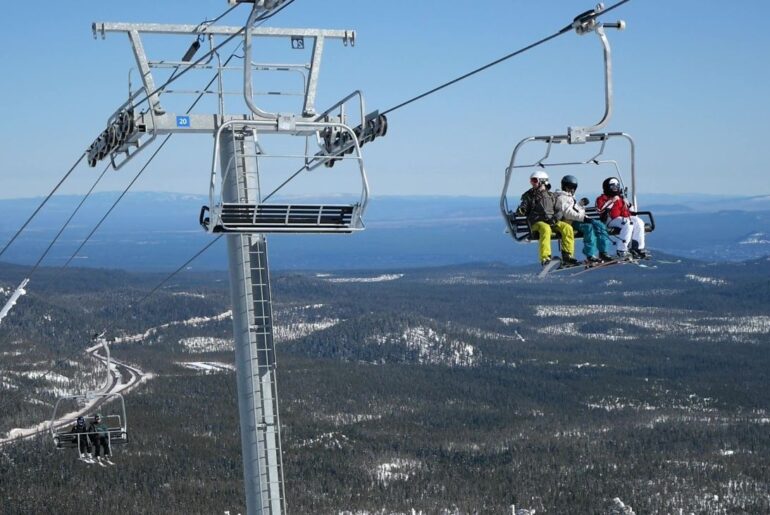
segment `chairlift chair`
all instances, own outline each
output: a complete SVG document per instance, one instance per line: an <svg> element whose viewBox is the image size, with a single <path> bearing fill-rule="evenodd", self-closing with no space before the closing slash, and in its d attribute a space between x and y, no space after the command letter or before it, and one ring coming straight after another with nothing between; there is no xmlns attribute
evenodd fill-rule
<svg viewBox="0 0 770 515"><path fill-rule="evenodd" d="M364 230L363 215L368 201L369 189L358 137L352 128L340 122L325 120L320 116L318 121L295 121L294 129L315 134L318 146L317 152L308 150L302 155L268 154L260 147L258 139L261 130L268 130L272 123L256 120L228 121L219 127L215 141L209 192L209 205L201 208L199 222L204 229L211 233L349 233ZM311 203L288 203L277 201L261 196L260 187L260 162L266 159L287 157L302 160L302 170L310 171L338 160L353 160L358 168L360 176L360 195L356 202L347 204ZM225 170L232 170L232 160L248 160L254 161L254 175L239 202L225 202L222 198L222 188L227 179ZM253 152L236 152L224 164L220 163L221 158L220 137L225 130L234 136L252 136L255 142ZM335 155L327 151L329 134L343 135L336 138L338 147L341 139L353 155L341 155L341 149Z"/></svg>
<svg viewBox="0 0 770 515"><path fill-rule="evenodd" d="M567 134L559 135L532 136L523 139L514 148L509 165L505 171L505 179L500 202L500 209L506 224L506 231L515 241L526 243L538 240L538 233L532 230L530 223L525 216L517 214L509 205L508 194L514 170L529 170L565 167L611 167L613 176L618 178L626 191L629 191L617 160L604 158L608 142L620 140L627 143L628 149L627 160L630 171L630 198L638 216L645 220L645 232L652 232L655 228L654 216L650 211L639 211L636 190L635 144L633 138L625 132L598 132L607 125L611 116L613 99L611 49L603 28L625 29L625 23L621 21L614 23L599 23L595 16L603 10L603 5L599 4L595 10L588 11L575 18L573 26L579 35L595 32L602 43L604 59L605 95L605 111L601 120L595 125L588 127L569 127ZM568 161L549 161L555 145L587 145L599 145L599 149L587 158ZM540 158L532 162L522 163L520 154L523 148L533 143L545 146ZM599 220L599 214L595 207L586 207L586 216ZM554 230L552 239L559 239L560 235ZM582 234L577 230L574 237L582 239Z"/></svg>
<svg viewBox="0 0 770 515"><path fill-rule="evenodd" d="M124 399L121 394L107 391L111 385L112 379L110 374L111 362L109 348L106 340L99 334L97 346L102 346L105 353L105 381L100 389L80 395L71 395L60 397L56 402L48 428L54 444L57 449L70 448L78 448L82 437L90 437L93 433L72 433L71 428L75 423L78 416L87 410L94 413L109 408L112 412L102 415L102 422L107 425L109 444L124 444L128 442L127 418ZM84 416L87 425L93 421L93 416ZM68 411L74 407L75 412Z"/></svg>
<svg viewBox="0 0 770 515"><path fill-rule="evenodd" d="M62 413L64 407L72 403L84 406L91 406L91 411L95 412L103 407L116 401L118 408L116 413L102 414L102 422L107 425L109 442L110 446L114 444L124 444L128 442L128 433L126 419L125 403L122 395L115 393L104 394L90 393L83 395L75 395L62 397L57 400L49 426L50 433L54 444L57 449L72 448L79 448L79 438L84 436L89 437L95 433L72 433L71 428L76 422L77 415L73 414L72 418L61 419L70 414ZM84 416L87 427L93 420L93 416Z"/></svg>

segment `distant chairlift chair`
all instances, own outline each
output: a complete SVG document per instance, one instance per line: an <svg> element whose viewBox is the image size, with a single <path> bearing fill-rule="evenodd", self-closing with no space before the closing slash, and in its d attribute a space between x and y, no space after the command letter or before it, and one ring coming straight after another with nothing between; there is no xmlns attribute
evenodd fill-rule
<svg viewBox="0 0 770 515"><path fill-rule="evenodd" d="M99 390L80 395L63 396L57 400L49 425L49 431L56 449L73 448L79 448L79 438L92 436L88 433L70 433L71 429L79 415L87 411L96 412L101 408L109 406L114 412L102 416L103 423L107 425L110 449L115 444L124 444L128 442L128 435L126 411L124 398L121 394L108 392L112 382L110 373L111 363L109 349L105 338L100 338L99 343L105 352L104 361L106 373L105 382ZM85 417L87 426L93 421L93 417ZM73 405L78 410L74 413L68 411Z"/></svg>

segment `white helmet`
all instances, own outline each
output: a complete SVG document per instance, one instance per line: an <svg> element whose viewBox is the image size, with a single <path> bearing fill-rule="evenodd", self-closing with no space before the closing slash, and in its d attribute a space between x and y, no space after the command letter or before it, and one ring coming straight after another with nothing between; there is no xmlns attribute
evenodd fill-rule
<svg viewBox="0 0 770 515"><path fill-rule="evenodd" d="M548 174L542 170L537 170L531 174L530 178L530 182L534 187L538 187L545 186L546 189L550 189L550 186Z"/></svg>

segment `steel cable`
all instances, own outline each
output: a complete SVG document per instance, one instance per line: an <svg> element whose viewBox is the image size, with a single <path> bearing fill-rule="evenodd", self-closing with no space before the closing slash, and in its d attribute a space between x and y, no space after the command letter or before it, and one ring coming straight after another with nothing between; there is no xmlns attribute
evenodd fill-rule
<svg viewBox="0 0 770 515"><path fill-rule="evenodd" d="M461 81L535 48L564 34L574 29L573 23L570 23L558 31L535 42L469 72L465 74L440 85L430 90L398 104L380 113L382 115L386 115L401 108L435 93ZM295 178L309 166L305 165L292 174L282 183L263 199L263 202L270 198ZM588 20L595 19L613 10L630 1L631 0L622 0L600 12L585 17L584 20Z"/></svg>
<svg viewBox="0 0 770 515"><path fill-rule="evenodd" d="M390 113L428 96L450 86L510 59L537 47L562 35L570 31L574 28L572 22L558 31L537 41L487 64L473 70L463 75L449 81L386 110L380 114L384 115ZM621 1L599 12L585 17L585 20L595 19L630 1L631 0L621 0Z"/></svg>
<svg viewBox="0 0 770 515"><path fill-rule="evenodd" d="M85 153L80 156L80 157L75 163L56 185L48 195L44 199L16 233L0 252L0 256L2 256L10 246L25 229L32 220L45 205L76 168L85 157Z"/></svg>

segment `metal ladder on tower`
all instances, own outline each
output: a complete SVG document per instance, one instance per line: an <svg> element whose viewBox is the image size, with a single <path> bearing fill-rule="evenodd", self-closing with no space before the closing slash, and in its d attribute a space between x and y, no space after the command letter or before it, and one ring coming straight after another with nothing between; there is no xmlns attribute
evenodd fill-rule
<svg viewBox="0 0 770 515"><path fill-rule="evenodd" d="M242 238L242 251L248 253L250 267L248 271L244 270L250 278L251 290L248 315L249 329L251 334L248 357L250 376L251 392L262 392L262 396L251 395L253 422L265 453L259 460L264 462L258 464L258 475L262 491L270 494L262 496L264 513L272 513L275 508L271 504L276 502L280 505L284 505L283 492L283 475L279 412L276 373L276 358L273 334L272 301L270 287L266 240L259 235Z"/></svg>

